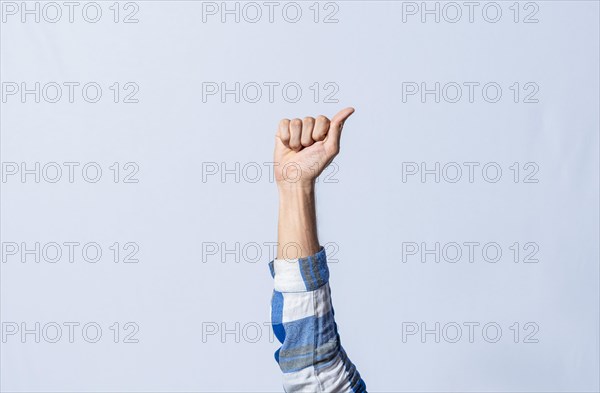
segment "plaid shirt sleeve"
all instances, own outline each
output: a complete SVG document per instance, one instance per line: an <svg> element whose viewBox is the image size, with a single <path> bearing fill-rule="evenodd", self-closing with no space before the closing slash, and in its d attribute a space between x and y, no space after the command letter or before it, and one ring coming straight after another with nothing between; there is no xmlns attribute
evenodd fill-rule
<svg viewBox="0 0 600 393"><path fill-rule="evenodd" d="M354 364L350 361L341 345L334 317L329 284L329 274L325 251L322 246L320 251L309 257L290 260L278 259L271 261L269 265L274 281L274 289L271 304L271 321L274 334L282 345L275 353L275 358L283 373L283 388L287 392L366 392L366 386Z"/></svg>

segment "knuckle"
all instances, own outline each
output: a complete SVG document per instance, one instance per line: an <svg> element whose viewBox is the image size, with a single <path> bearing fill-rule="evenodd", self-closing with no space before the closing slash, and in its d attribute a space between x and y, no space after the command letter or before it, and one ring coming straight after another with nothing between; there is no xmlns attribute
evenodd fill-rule
<svg viewBox="0 0 600 393"><path fill-rule="evenodd" d="M313 139L312 135L307 133L308 134L303 133L301 139L302 145L306 146L310 145L314 142Z"/></svg>
<svg viewBox="0 0 600 393"><path fill-rule="evenodd" d="M327 131L327 128L325 127L318 127L314 129L314 133L312 133L316 136L322 136L326 135Z"/></svg>
<svg viewBox="0 0 600 393"><path fill-rule="evenodd" d="M302 125L302 121L300 119L296 118L292 120L291 121L291 126L296 127L300 126Z"/></svg>
<svg viewBox="0 0 600 393"><path fill-rule="evenodd" d="M316 141L321 141L325 139L325 133L323 132L318 132L313 135L313 139Z"/></svg>
<svg viewBox="0 0 600 393"><path fill-rule="evenodd" d="M312 139L312 135L309 133L303 132L301 136L301 140L303 143L309 140L310 139Z"/></svg>

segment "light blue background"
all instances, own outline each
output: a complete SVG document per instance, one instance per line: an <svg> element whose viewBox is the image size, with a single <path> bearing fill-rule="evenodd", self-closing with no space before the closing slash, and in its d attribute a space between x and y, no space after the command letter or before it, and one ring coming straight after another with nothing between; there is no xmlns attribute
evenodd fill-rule
<svg viewBox="0 0 600 393"><path fill-rule="evenodd" d="M200 1L139 2L138 24L112 23L107 13L99 23L23 23L11 17L1 27L1 81L96 81L104 86L134 80L140 87L138 104L115 104L105 97L98 103L22 103L11 98L1 108L1 153L3 162L96 161L105 169L114 162L138 162L138 184L114 184L104 178L100 183L23 183L13 180L2 184L2 242L96 241L104 246L131 241L139 243L139 264L113 264L109 258L97 263L21 263L14 259L1 264L2 322L97 321L107 334L95 345L78 338L75 343L21 342L13 336L1 346L1 389L8 391L281 391L279 369L272 356L278 345L270 340L267 326L256 343L230 335L202 340L202 323L212 322L228 326L267 322L272 283L266 262L219 262L219 255L202 262L202 243L276 242L277 192L264 171L259 182L202 180L202 163L263 163L272 160L273 135L280 117L330 116L346 105L358 109L345 126L335 183L318 185L319 240L337 244L339 262L331 265L333 300L342 341L371 391L599 391L598 209L599 5L594 1L537 1L539 24L513 23L508 2L499 2L504 12L500 23L486 23L477 12L473 23L420 23L416 16L403 23L401 1L339 1L338 24L312 23L307 3L300 3L307 16L299 22L220 23L215 17L203 24ZM416 258L402 264L402 242L454 242L498 242L506 253L500 262L420 263ZM498 82L505 90L500 102L421 103L417 98L402 103L402 81L429 82ZM402 162L471 162L498 162L505 171L500 182L402 182ZM296 104L278 98L272 103L202 101L202 82L299 82L306 95ZM469 322L497 322L503 329L502 339L493 345L477 335L474 342L421 341L415 336L402 343L402 323ZM113 343L108 326L134 320L140 327L138 344ZM508 248L514 242L539 244L538 264L513 263ZM539 84L538 104L513 103L508 87L515 82ZM538 183L513 183L508 168L513 162L539 164ZM315 83L336 82L338 103L313 102L308 87ZM513 343L511 324L537 323L539 343Z"/></svg>

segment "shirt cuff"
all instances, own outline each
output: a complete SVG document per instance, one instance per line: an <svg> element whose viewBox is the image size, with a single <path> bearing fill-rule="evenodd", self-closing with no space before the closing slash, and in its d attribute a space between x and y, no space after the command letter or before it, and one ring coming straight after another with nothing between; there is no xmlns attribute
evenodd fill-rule
<svg viewBox="0 0 600 393"><path fill-rule="evenodd" d="M281 292L302 292L313 291L327 283L329 279L329 272L327 264L325 248L321 247L319 251L315 254L304 258L294 259L275 259L269 263L271 274L274 279L274 290Z"/></svg>

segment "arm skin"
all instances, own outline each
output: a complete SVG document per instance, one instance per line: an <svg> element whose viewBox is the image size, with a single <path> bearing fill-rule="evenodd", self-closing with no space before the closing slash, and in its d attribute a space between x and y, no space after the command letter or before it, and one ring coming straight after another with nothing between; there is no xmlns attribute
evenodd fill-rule
<svg viewBox="0 0 600 393"><path fill-rule="evenodd" d="M290 187L282 186L279 190L279 209L278 240L277 259L306 257L317 253L320 248L317 233L315 201L314 184L304 187Z"/></svg>
<svg viewBox="0 0 600 393"><path fill-rule="evenodd" d="M330 120L324 116L291 120L285 119L280 122L275 143L275 172L279 193L279 213L277 258L269 264L275 283L271 307L272 329L282 345L275 353L275 357L283 373L283 384L285 392L366 392L366 386L356 368L348 358L341 344L334 317L325 251L320 245L317 234L315 199L315 179L339 152L339 141L344 121L354 112L354 108L345 108Z"/></svg>
<svg viewBox="0 0 600 393"><path fill-rule="evenodd" d="M341 132L345 121L354 112L354 108L346 108L338 113L331 121L326 116L320 116L315 119L311 117L290 120L284 119L280 121L276 136L274 157L275 167L275 177L279 191L279 202L278 249L277 258L293 258L306 257L316 253L320 249L317 234L314 187L316 179L320 174L333 160L335 156L339 153ZM284 255L295 251L300 255Z"/></svg>

